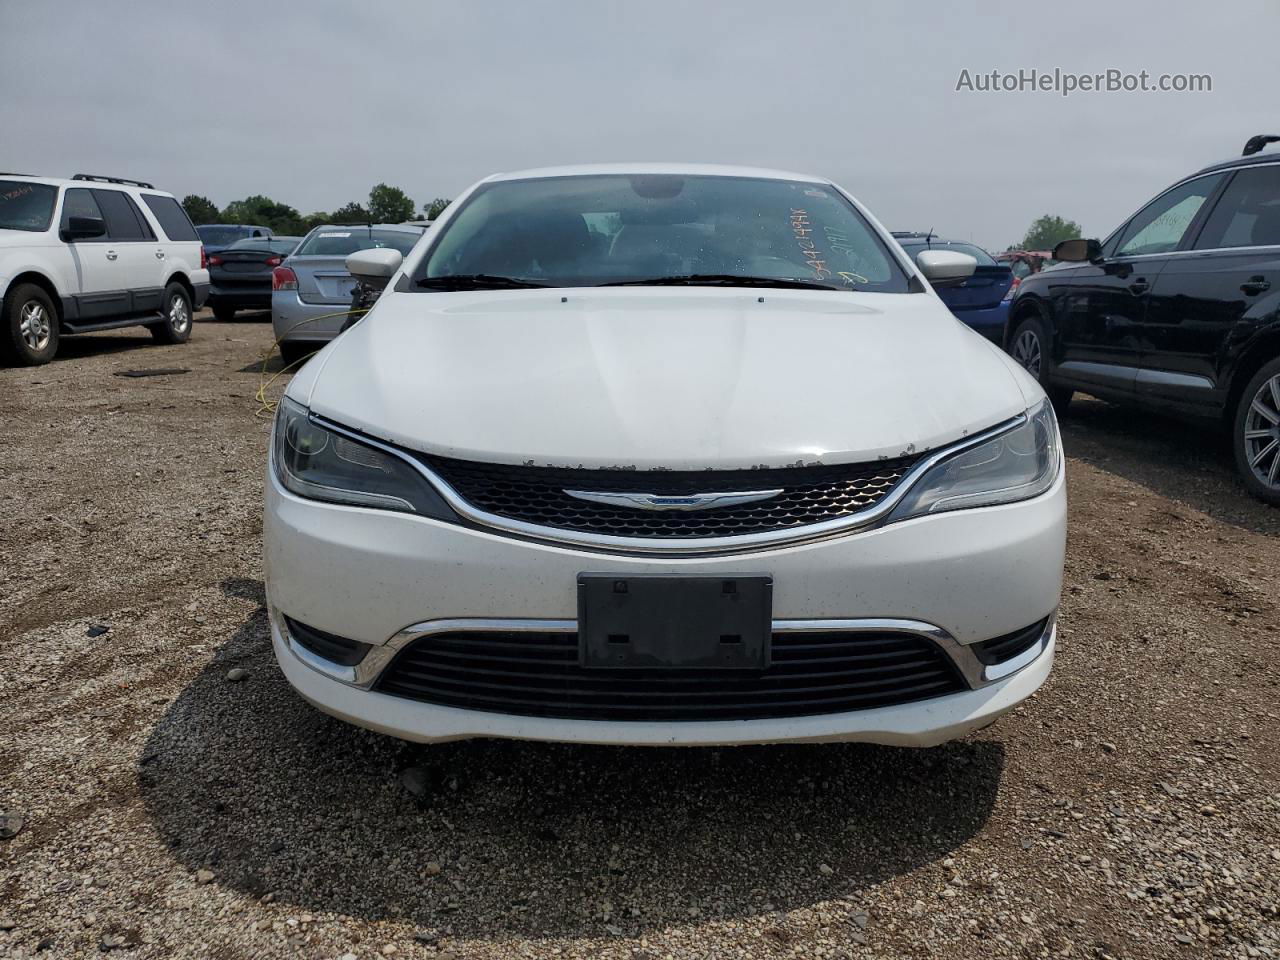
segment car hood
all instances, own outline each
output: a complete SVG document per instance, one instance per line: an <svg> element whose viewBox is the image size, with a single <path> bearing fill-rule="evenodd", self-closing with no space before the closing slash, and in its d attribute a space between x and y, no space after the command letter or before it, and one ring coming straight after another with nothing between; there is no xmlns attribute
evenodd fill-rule
<svg viewBox="0 0 1280 960"><path fill-rule="evenodd" d="M368 316L305 367L288 392L319 415L405 448L457 458L500 463L634 469L725 469L859 461L907 455L949 443L1023 412L1029 400L995 348L964 326L931 294L837 294L799 290L635 289L436 293L388 293Z"/></svg>

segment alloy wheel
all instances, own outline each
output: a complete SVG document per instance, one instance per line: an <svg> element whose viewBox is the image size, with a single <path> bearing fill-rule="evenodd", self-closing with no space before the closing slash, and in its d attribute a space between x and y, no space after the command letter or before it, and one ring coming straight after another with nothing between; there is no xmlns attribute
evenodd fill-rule
<svg viewBox="0 0 1280 960"><path fill-rule="evenodd" d="M170 328L177 334L184 333L190 323L190 312L185 298L176 294L171 297L168 314Z"/></svg>
<svg viewBox="0 0 1280 960"><path fill-rule="evenodd" d="M43 350L48 346L52 332L51 319L45 305L33 299L23 305L19 314L19 331L26 345L32 350L38 352Z"/></svg>
<svg viewBox="0 0 1280 960"><path fill-rule="evenodd" d="M1039 378L1041 366L1041 347L1037 333L1031 329L1024 329L1017 337L1014 343L1012 354L1015 360L1035 378Z"/></svg>
<svg viewBox="0 0 1280 960"><path fill-rule="evenodd" d="M1271 489L1280 489L1280 373L1262 383L1252 400L1244 421L1243 439L1245 458L1256 478L1265 486Z"/></svg>

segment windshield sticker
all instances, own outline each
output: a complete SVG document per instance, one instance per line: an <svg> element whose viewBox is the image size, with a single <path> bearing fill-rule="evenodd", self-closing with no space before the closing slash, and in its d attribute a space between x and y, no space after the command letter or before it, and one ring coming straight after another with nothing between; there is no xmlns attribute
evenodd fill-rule
<svg viewBox="0 0 1280 960"><path fill-rule="evenodd" d="M349 238L352 234L349 232L325 232L318 235L319 238Z"/></svg>
<svg viewBox="0 0 1280 960"><path fill-rule="evenodd" d="M6 193L0 195L0 200L7 201L16 199L29 194L33 192L33 187L30 185L22 185Z"/></svg>
<svg viewBox="0 0 1280 960"><path fill-rule="evenodd" d="M804 190L804 195L810 197L820 199L826 199L828 195L826 192L816 188L813 188Z"/></svg>
<svg viewBox="0 0 1280 960"><path fill-rule="evenodd" d="M810 236L814 231L806 209L802 208L790 208L790 225L798 246L808 266L814 273L815 279L822 280L830 278L832 274L822 253Z"/></svg>

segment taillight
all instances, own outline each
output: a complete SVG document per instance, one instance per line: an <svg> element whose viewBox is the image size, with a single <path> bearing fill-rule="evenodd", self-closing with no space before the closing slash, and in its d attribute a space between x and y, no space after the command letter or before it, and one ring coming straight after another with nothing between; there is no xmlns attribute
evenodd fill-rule
<svg viewBox="0 0 1280 960"><path fill-rule="evenodd" d="M272 275L272 291L292 290L296 290L298 286L296 274L291 268L283 266L278 266L274 268Z"/></svg>
<svg viewBox="0 0 1280 960"><path fill-rule="evenodd" d="M205 247L201 244L200 255L200 269L207 269L209 263L209 259Z"/></svg>
<svg viewBox="0 0 1280 960"><path fill-rule="evenodd" d="M1020 278L1014 277L1009 288L1004 295L1003 300L1008 301L1013 299L1016 294L1017 289L1020 283Z"/></svg>
<svg viewBox="0 0 1280 960"><path fill-rule="evenodd" d="M209 267L221 265L223 263L223 259L216 254L206 257L206 266Z"/></svg>
<svg viewBox="0 0 1280 960"><path fill-rule="evenodd" d="M278 267L283 262L281 256L270 256L265 261L265 265L273 267Z"/></svg>

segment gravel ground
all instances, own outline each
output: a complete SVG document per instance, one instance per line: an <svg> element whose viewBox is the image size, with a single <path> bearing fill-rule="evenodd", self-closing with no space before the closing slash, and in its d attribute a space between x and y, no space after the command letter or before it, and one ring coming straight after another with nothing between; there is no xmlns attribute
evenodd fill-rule
<svg viewBox="0 0 1280 960"><path fill-rule="evenodd" d="M159 957L713 958L1280 957L1280 773L1277 635L1280 514L1249 499L1231 473L1228 453L1212 435L1079 398L1064 421L1072 508L1058 666L1042 692L998 724L967 740L920 752L856 745L722 749L617 749L479 741L421 748L345 726L311 709L285 684L272 659L262 602L260 551L261 474L268 423L255 417L258 359L271 340L266 323L200 323L190 345L160 348L135 331L68 340L51 366L0 373L0 813L0 873L0 955ZM190 372L131 380L122 371L161 366Z"/></svg>

